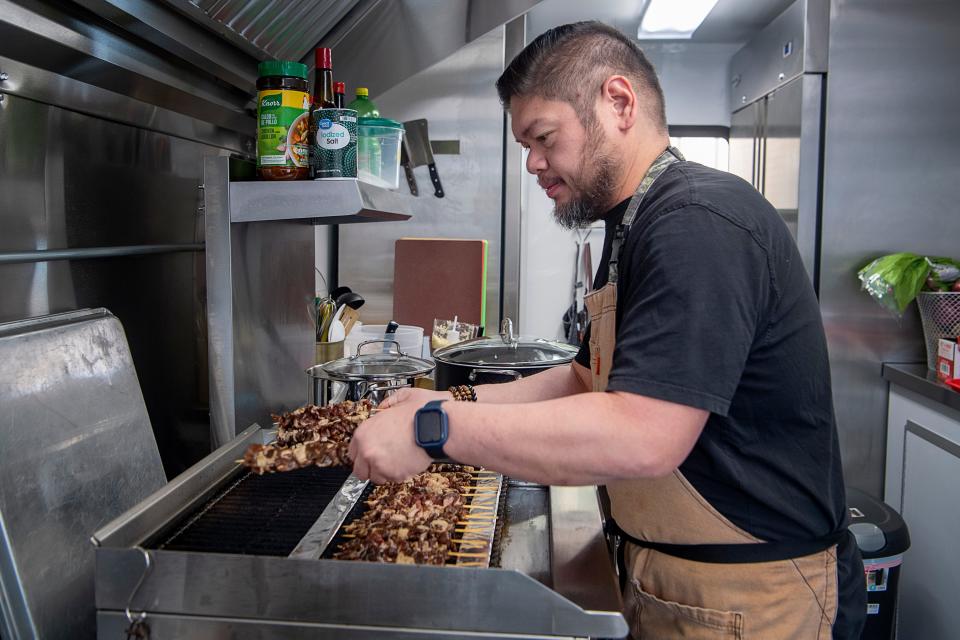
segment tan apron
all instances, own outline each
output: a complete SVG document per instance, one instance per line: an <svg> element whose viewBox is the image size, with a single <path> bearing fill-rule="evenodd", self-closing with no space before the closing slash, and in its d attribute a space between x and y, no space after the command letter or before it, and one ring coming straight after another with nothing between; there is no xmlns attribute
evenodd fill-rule
<svg viewBox="0 0 960 640"><path fill-rule="evenodd" d="M695 561L623 541L626 578L624 593L625 614L634 639L698 639L741 638L781 640L786 639L830 639L837 610L836 545L803 557L763 562L736 563ZM677 470L664 478L623 481L607 485L612 518L624 533L639 540L680 545L746 544L763 542L738 527L712 507ZM608 284L584 298L591 319L590 340L591 366L594 392L606 390L615 345L618 266L621 242L629 230L644 195L660 174L672 163L683 157L670 147L654 161L629 204L612 246Z"/></svg>

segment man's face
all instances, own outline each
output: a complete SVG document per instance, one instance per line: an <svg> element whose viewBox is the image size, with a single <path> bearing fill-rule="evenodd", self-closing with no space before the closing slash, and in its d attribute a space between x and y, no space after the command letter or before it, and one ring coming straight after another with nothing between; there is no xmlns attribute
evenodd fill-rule
<svg viewBox="0 0 960 640"><path fill-rule="evenodd" d="M537 177L538 183L555 203L554 215L559 224L568 228L580 228L598 219L615 203L611 203L618 166L609 153L608 145L601 127L595 124L584 126L573 107L567 102L531 96L511 98L512 131L516 139L527 151L526 169Z"/></svg>

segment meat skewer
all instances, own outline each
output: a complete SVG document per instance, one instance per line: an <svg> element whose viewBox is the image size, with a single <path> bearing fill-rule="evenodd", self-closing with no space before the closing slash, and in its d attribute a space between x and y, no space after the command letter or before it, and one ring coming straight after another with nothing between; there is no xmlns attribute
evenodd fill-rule
<svg viewBox="0 0 960 640"><path fill-rule="evenodd" d="M351 465L351 461L348 454L350 441L356 428L373 413L372 405L367 399L357 402L347 401L323 407L308 405L286 414L274 416L278 425L277 444L266 445L254 444L249 446L241 462L257 474L289 471L310 466L330 467Z"/></svg>
<svg viewBox="0 0 960 640"><path fill-rule="evenodd" d="M357 520L343 527L345 540L339 547L333 558L340 559L442 565L453 554L464 553L457 550L457 545L466 541L453 539L453 534L459 531L456 527L468 512L465 494L473 479L470 473L460 471L461 467L434 465L450 471L421 473L405 482L378 486L367 499L369 510ZM463 549L482 549L476 541L470 541Z"/></svg>

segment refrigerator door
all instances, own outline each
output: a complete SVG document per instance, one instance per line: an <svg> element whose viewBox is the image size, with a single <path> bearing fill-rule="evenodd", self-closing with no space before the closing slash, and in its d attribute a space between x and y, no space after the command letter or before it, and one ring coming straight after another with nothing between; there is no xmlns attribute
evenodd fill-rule
<svg viewBox="0 0 960 640"><path fill-rule="evenodd" d="M763 193L766 198L777 210L786 223L795 239L797 238L799 176L800 172L800 145L802 86L799 78L768 94L766 99L767 105L765 140L766 145L765 174Z"/></svg>
<svg viewBox="0 0 960 640"><path fill-rule="evenodd" d="M796 241L805 267L815 287L817 283L818 239L819 219L820 147L822 76L818 74L806 74L771 92L766 98L763 144L762 192L783 218Z"/></svg>
<svg viewBox="0 0 960 640"><path fill-rule="evenodd" d="M758 141L757 135L760 120L758 114L763 105L762 100L746 106L732 114L729 138L729 171L749 182L754 186L759 186L756 180Z"/></svg>

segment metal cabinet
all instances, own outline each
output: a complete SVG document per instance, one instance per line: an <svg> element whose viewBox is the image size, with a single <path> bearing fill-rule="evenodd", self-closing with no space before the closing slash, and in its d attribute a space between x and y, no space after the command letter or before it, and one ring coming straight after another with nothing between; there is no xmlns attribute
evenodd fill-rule
<svg viewBox="0 0 960 640"><path fill-rule="evenodd" d="M901 638L952 638L960 624L960 609L956 608L955 578L960 572L960 555L956 554L957 534L960 529L960 496L956 489L960 484L960 412L935 402L902 387L891 385L889 402L885 501L900 511L910 530L912 546L905 555L901 577L899 626Z"/></svg>

